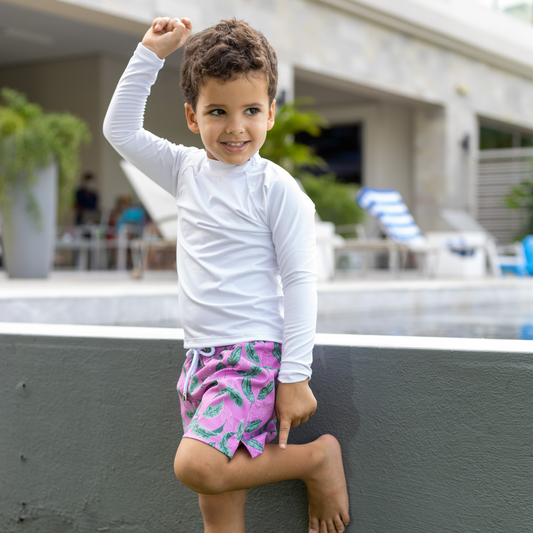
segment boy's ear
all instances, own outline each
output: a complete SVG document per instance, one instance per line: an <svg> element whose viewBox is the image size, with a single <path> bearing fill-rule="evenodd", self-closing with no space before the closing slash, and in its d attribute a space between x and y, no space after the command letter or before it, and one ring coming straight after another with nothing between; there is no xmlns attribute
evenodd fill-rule
<svg viewBox="0 0 533 533"><path fill-rule="evenodd" d="M187 103L185 103L185 110L187 123L190 130L195 133L200 133L200 131L196 115L191 105Z"/></svg>
<svg viewBox="0 0 533 533"><path fill-rule="evenodd" d="M276 100L273 100L269 110L267 122L267 131L271 130L274 125L275 121L275 108Z"/></svg>

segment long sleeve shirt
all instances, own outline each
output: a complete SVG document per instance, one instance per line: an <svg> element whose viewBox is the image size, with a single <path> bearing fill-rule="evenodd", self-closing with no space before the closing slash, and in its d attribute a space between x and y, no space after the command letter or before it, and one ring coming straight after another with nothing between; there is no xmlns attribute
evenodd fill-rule
<svg viewBox="0 0 533 533"><path fill-rule="evenodd" d="M310 377L316 322L316 246L314 232L314 205L285 170L256 154L242 165L230 165L207 157L205 150L174 144L145 130L143 124L146 100L164 62L140 43L117 86L104 122L104 134L116 151L174 197L178 208L177 268L178 272L178 301L186 348L224 346L251 340L267 340L283 343L279 381L286 383L298 382Z"/></svg>

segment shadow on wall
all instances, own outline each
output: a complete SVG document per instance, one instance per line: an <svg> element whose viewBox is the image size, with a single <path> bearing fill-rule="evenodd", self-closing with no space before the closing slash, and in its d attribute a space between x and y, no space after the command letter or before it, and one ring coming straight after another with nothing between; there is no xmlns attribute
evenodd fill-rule
<svg viewBox="0 0 533 533"><path fill-rule="evenodd" d="M291 444L301 444L312 441L326 433L334 435L339 441L343 451L344 466L349 491L356 474L355 453L355 440L359 425L359 415L356 407L353 386L345 376L352 374L352 370L345 366L353 364L347 353L338 358L332 358L326 346L316 346L314 351L313 374L310 384L319 405L315 414L307 423L291 429L289 438ZM257 523L263 525L259 531L306 532L308 526L307 499L305 483L295 480L256 488L249 491L246 513L247 524ZM283 513L284 509L280 509L275 502L286 501L291 511ZM264 524L271 524L272 529L264 529ZM273 442L278 443L277 438Z"/></svg>

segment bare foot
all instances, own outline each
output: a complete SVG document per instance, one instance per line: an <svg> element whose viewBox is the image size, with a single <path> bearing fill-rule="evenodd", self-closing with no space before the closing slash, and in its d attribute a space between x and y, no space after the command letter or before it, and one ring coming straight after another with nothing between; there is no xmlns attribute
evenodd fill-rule
<svg viewBox="0 0 533 533"><path fill-rule="evenodd" d="M303 479L307 487L309 502L309 533L340 533L345 531L345 525L349 523L349 504L340 446L336 438L327 434L322 436L314 442L324 455L323 460L308 479Z"/></svg>

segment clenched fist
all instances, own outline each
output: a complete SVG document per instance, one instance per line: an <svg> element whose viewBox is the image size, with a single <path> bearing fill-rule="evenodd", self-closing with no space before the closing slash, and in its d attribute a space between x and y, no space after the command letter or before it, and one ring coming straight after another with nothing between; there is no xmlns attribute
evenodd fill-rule
<svg viewBox="0 0 533 533"><path fill-rule="evenodd" d="M160 17L155 19L143 38L142 43L145 47L157 54L160 59L164 59L173 52L182 46L189 36L192 30L192 23L188 18L176 19L178 18L171 19L168 17Z"/></svg>

